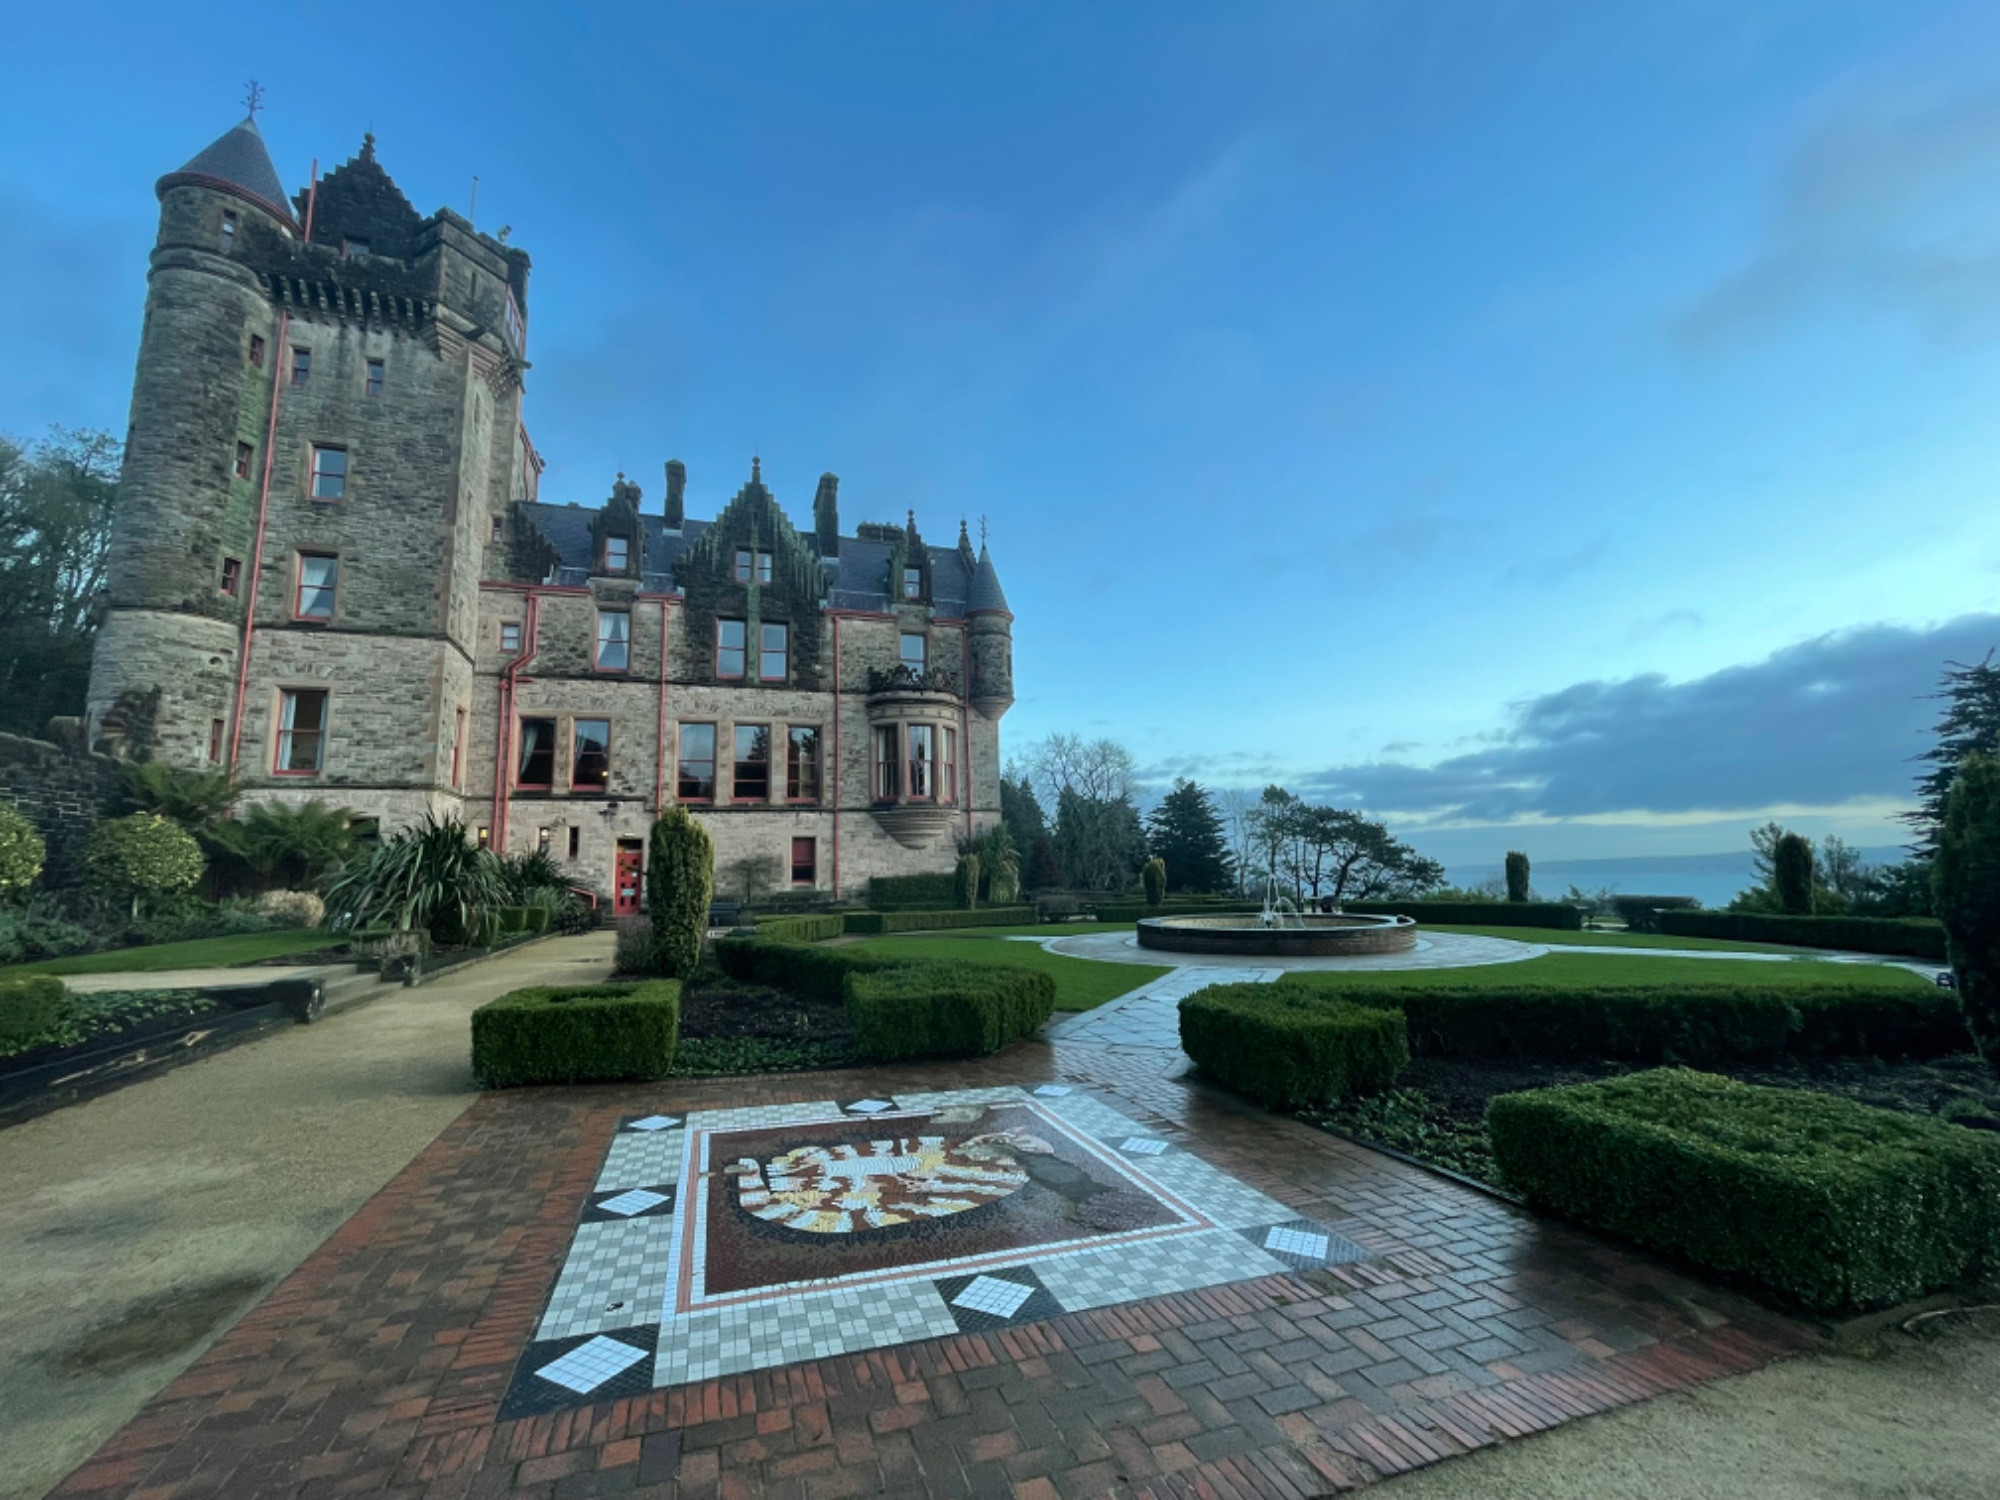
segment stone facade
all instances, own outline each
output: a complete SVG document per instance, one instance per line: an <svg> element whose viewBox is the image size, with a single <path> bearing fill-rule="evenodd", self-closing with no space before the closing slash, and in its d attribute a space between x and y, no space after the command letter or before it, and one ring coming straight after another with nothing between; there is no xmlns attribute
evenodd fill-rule
<svg viewBox="0 0 2000 1500"><path fill-rule="evenodd" d="M120 787L119 764L112 758L0 732L0 804L13 807L34 826L46 844L42 883L51 887L78 884L83 880L82 850L98 821L113 810Z"/></svg>
<svg viewBox="0 0 2000 1500"><path fill-rule="evenodd" d="M998 820L999 720L1012 702L1011 617L984 548L926 545L914 519L839 532L837 479L822 476L803 532L782 511L757 466L714 522L686 518L684 467L668 463L665 510L649 515L622 474L602 508L540 503L540 462L521 422L529 259L446 210L420 218L376 161L371 137L357 156L287 203L252 123L245 122L158 185L161 208L88 724L97 748L194 767L232 764L253 800L327 800L404 827L428 814L457 816L507 853L545 846L582 885L611 893L621 848L638 848L662 804L687 800L716 839L718 890L744 896L856 897L873 876L949 869L960 837ZM763 788L732 752L762 729L768 761ZM714 734L713 787L696 761L703 733ZM608 729L608 753L577 754L579 721L593 747Z"/></svg>

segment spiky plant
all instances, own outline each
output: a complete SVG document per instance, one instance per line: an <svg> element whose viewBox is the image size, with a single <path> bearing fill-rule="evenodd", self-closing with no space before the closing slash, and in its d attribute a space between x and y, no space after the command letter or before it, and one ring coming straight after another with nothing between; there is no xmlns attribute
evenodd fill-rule
<svg viewBox="0 0 2000 1500"><path fill-rule="evenodd" d="M478 927L477 913L505 902L506 891L497 857L469 841L464 823L454 818L439 820L429 814L421 826L399 832L344 867L327 889L328 927L336 932L383 925L400 930L432 930L448 939L471 935Z"/></svg>

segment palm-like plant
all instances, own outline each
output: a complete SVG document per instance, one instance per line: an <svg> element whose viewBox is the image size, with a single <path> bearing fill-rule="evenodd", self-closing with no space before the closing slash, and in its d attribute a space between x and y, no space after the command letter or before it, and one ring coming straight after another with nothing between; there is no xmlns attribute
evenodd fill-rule
<svg viewBox="0 0 2000 1500"><path fill-rule="evenodd" d="M210 772L181 769L159 762L130 763L122 767L122 800L128 812L153 812L168 818L198 836L224 819L240 796L240 789L227 769Z"/></svg>
<svg viewBox="0 0 2000 1500"><path fill-rule="evenodd" d="M364 927L386 926L400 930L434 929L448 937L470 934L482 909L504 903L508 894L500 862L492 853L469 842L464 824L453 817L440 821L428 814L423 825L394 834L370 853L349 863L333 880L326 893L329 929L342 932Z"/></svg>
<svg viewBox="0 0 2000 1500"><path fill-rule="evenodd" d="M297 807L280 804L257 804L240 822L241 855L260 879L290 889L309 889L346 864L353 855L356 841L351 811L314 800Z"/></svg>
<svg viewBox="0 0 2000 1500"><path fill-rule="evenodd" d="M534 850L500 860L509 903L517 906L542 908L550 912L552 926L579 912L582 904L561 867L545 849Z"/></svg>

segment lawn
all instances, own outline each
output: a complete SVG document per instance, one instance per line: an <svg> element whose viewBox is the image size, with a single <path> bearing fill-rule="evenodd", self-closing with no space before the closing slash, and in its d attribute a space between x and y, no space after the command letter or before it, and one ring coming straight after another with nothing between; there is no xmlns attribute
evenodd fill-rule
<svg viewBox="0 0 2000 1500"><path fill-rule="evenodd" d="M1929 988L1929 980L1897 966L1799 959L1784 962L1585 954L1549 954L1516 963L1449 969L1300 973L1294 980L1325 984L1345 990L1406 988L1571 991L1622 985L1711 987L1728 985L1758 988L1824 988L1906 982L1912 987Z"/></svg>
<svg viewBox="0 0 2000 1500"><path fill-rule="evenodd" d="M1552 946L1596 946L1753 952L1800 953L1814 950L1754 942L1694 937L1677 937L1654 934L1636 934L1620 931L1599 931L1497 926L1423 924L1420 931L1500 938Z"/></svg>
<svg viewBox="0 0 2000 1500"><path fill-rule="evenodd" d="M0 967L0 979L35 973L62 974L93 974L226 967L330 947L340 940L318 930L287 929L162 944Z"/></svg>
<svg viewBox="0 0 2000 1500"><path fill-rule="evenodd" d="M975 961L1037 969L1050 975L1056 983L1056 1009L1063 1011L1080 1011L1093 1008L1171 972L1170 967L1101 962L1048 954L1037 944L996 940L976 949L975 939L992 937L1009 929L979 929L942 934L894 935L862 939L869 950L899 957ZM1036 935L1048 935L1048 928L1036 928Z"/></svg>

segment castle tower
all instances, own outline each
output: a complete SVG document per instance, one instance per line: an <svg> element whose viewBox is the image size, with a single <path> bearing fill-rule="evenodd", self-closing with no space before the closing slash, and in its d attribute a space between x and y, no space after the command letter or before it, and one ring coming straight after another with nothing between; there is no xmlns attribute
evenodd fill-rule
<svg viewBox="0 0 2000 1500"><path fill-rule="evenodd" d="M121 753L191 767L233 765L252 794L321 796L399 823L459 805L481 579L503 575L507 511L532 491L533 451L520 424L528 259L447 210L421 218L375 159L374 142L289 203L253 120L247 119L156 185L161 207L108 572L108 612L96 646L88 705L92 741Z"/></svg>
<svg viewBox="0 0 2000 1500"><path fill-rule="evenodd" d="M966 612L969 624L971 665L969 695L973 707L988 721L997 721L1014 702L1011 645L1011 627L1013 619L988 549L982 542L968 597Z"/></svg>

